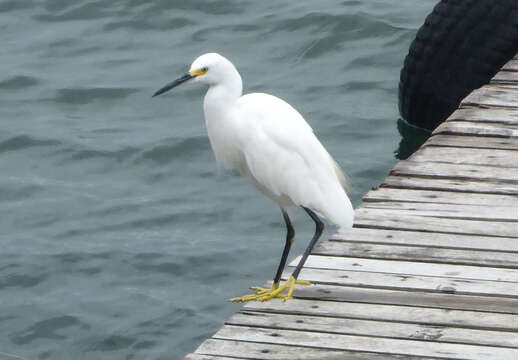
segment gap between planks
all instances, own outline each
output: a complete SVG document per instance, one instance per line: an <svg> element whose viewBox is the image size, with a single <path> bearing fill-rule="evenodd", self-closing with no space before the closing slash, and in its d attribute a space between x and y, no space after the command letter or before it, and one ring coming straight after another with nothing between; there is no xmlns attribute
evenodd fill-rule
<svg viewBox="0 0 518 360"><path fill-rule="evenodd" d="M506 168L483 165L457 164L445 163L431 163L406 160L396 164L390 174L393 175L411 175L426 178L432 178L470 180L482 181L496 183L513 184L518 190L518 168Z"/></svg>
<svg viewBox="0 0 518 360"><path fill-rule="evenodd" d="M518 298L518 283L506 279L490 280L483 275L478 276L468 275L455 275L455 273L441 275L430 273L422 273L406 269L385 271L381 270L350 270L345 263L349 261L353 264L359 264L371 259L337 258L313 255L308 258L307 265L302 270L300 279L320 284L327 284L339 286L371 288L438 293L449 293L479 296L513 298ZM394 260L393 268L396 269L403 262ZM283 275L286 280L293 269L288 269ZM407 263L416 267L421 263ZM427 264L429 267L442 264ZM484 269L478 268L479 273ZM490 270L502 270L496 268ZM358 263L353 262L359 259Z"/></svg>
<svg viewBox="0 0 518 360"><path fill-rule="evenodd" d="M401 245L390 243L380 244L364 243L356 241L335 240L331 240L317 245L312 253L316 255L337 256L352 258L360 258L386 260L394 260L418 262L433 263L454 264L484 267L496 267L503 268L518 269L518 253L512 253L488 251L465 250L442 248L435 248L427 246L413 246Z"/></svg>
<svg viewBox="0 0 518 360"><path fill-rule="evenodd" d="M455 121L464 122L471 122L475 124L480 124L487 127L494 122L497 127L501 124L518 125L518 110L509 109L491 108L467 107L461 104L459 108L451 114L449 118L439 126Z"/></svg>
<svg viewBox="0 0 518 360"><path fill-rule="evenodd" d="M393 202L416 203L448 204L463 205L468 205L491 206L496 204L501 208L518 208L518 196L516 195L477 194L473 193L464 193L460 194L454 192L434 190L400 189L393 188L381 187L373 190L364 195L362 205L380 202Z"/></svg>
<svg viewBox="0 0 518 360"><path fill-rule="evenodd" d="M474 359L487 360L497 358L501 360L516 360L518 353L517 349L471 345L442 343L435 343L413 340L404 340L336 334L319 333L289 330L276 330L226 325L214 335L214 339L235 340L284 344L341 350L346 350L384 354L422 356L437 357L447 359Z"/></svg>
<svg viewBox="0 0 518 360"><path fill-rule="evenodd" d="M483 142L479 138L471 136L461 135L441 134L439 135L433 135L423 144L421 149L428 147L463 148L468 148L473 150L478 149L489 149L513 151L518 151L518 138L489 137L485 137Z"/></svg>
<svg viewBox="0 0 518 360"><path fill-rule="evenodd" d="M443 234L441 233L395 230L391 230L360 228L353 228L344 232L334 234L331 238L332 241L343 241L378 244L393 244L407 246L440 248L447 249L470 250L498 252L510 252L514 253L518 252L518 241L514 238L498 238L476 235Z"/></svg>
<svg viewBox="0 0 518 360"><path fill-rule="evenodd" d="M518 187L514 184L509 184L494 182L489 182L482 180L453 178L455 179L437 178L412 174L405 174L399 171L399 173L388 176L379 187L398 189L441 191L445 192L465 194L465 193L495 195L518 195Z"/></svg>
<svg viewBox="0 0 518 360"><path fill-rule="evenodd" d="M434 326L457 328L509 332L518 332L517 314L513 314L453 309L409 306L397 304L386 304L334 301L319 299L303 299L295 298L287 302L277 299L267 302L250 302L243 307L241 311L253 311L271 313L341 318L348 319L380 321L391 323L399 323Z"/></svg>
<svg viewBox="0 0 518 360"><path fill-rule="evenodd" d="M493 123L489 124L485 124L480 122L455 120L447 120L437 127L433 134L438 135L456 135L469 136L481 138L491 137L502 138L518 138L518 128L515 126L499 124L498 125Z"/></svg>
<svg viewBox="0 0 518 360"><path fill-rule="evenodd" d="M309 286L298 287L295 291L295 297L300 299L374 304L406 306L411 307L440 309L453 310L467 310L481 312L509 314L518 315L518 299L514 298L497 298L485 296L480 296L466 295L451 293L436 293L412 291L412 292L393 289L365 288L340 286L324 284L313 284ZM271 282L267 285L271 286Z"/></svg>
<svg viewBox="0 0 518 360"><path fill-rule="evenodd" d="M518 96L517 97L518 87L513 84L504 85L494 84L489 84L483 86L467 95L462 101L462 105L490 106L499 107L505 109L514 109L518 108L517 102Z"/></svg>
<svg viewBox="0 0 518 360"><path fill-rule="evenodd" d="M433 232L447 234L460 234L510 238L518 238L518 222L498 222L470 219L461 219L441 217L423 216L410 215L395 211L390 213L388 210L369 209L363 207L356 210L355 222L354 227L359 228L384 229L391 230L405 230L425 232Z"/></svg>
<svg viewBox="0 0 518 360"><path fill-rule="evenodd" d="M387 201L383 202L380 201L363 204L361 208L368 210L384 211L390 213L415 216L432 217L450 219L499 222L515 222L518 231L518 206L500 206L461 204L435 203L393 201Z"/></svg>
<svg viewBox="0 0 518 360"><path fill-rule="evenodd" d="M474 150L469 148L449 147L433 147L425 146L419 151L413 154L409 159L411 161L433 163L443 163L461 165L461 164L470 165L480 165L493 167L518 168L518 147L514 150L492 149L485 149L481 148Z"/></svg>
<svg viewBox="0 0 518 360"><path fill-rule="evenodd" d="M305 360L423 360L423 357L393 355L369 353L361 353L354 351L326 349L315 347L295 346L291 345L229 340L219 339L208 339L198 348L197 352L204 354L216 354L214 358L213 355L189 354L187 360L243 359L264 360L300 360L301 356ZM426 360L438 360L438 358L431 358L427 357ZM239 354L239 357L234 355ZM224 356L229 354L229 357Z"/></svg>
<svg viewBox="0 0 518 360"><path fill-rule="evenodd" d="M467 344L518 348L518 332L457 328L451 328L444 326L433 326L425 324L417 324L371 320L364 320L344 318L291 314L287 314L260 312L253 312L244 310L232 316L225 324L229 325L257 327L275 329L296 330L353 335L369 336L391 338Z"/></svg>

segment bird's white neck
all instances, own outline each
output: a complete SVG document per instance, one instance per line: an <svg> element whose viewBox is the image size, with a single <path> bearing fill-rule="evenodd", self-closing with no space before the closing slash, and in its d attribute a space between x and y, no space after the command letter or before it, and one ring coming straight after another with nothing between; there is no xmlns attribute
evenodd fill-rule
<svg viewBox="0 0 518 360"><path fill-rule="evenodd" d="M242 80L240 75L236 69L231 65L220 78L220 80L211 84L204 98L204 105L205 115L207 120L212 117L211 115L221 114L230 109L235 102L242 96Z"/></svg>
<svg viewBox="0 0 518 360"><path fill-rule="evenodd" d="M217 82L211 85L206 94L204 100L204 109L206 126L213 151L217 160L222 163L231 168L239 169L242 162L242 158L241 153L236 146L237 141L229 141L237 136L240 123L239 118L233 115L236 104L242 93L242 82L239 73L233 68L233 72L227 72L222 81Z"/></svg>

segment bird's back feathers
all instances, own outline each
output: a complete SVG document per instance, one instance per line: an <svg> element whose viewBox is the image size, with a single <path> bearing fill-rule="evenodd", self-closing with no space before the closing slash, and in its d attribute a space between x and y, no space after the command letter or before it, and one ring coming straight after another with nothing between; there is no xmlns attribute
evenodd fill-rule
<svg viewBox="0 0 518 360"><path fill-rule="evenodd" d="M321 214L331 222L341 227L352 227L352 207L346 193L348 187L346 179L339 166L329 154L316 137L311 128L299 113L287 103L276 97L265 94L255 93L243 96L239 99L233 116L240 129L239 138L245 161L240 170L250 179L253 184L282 207L293 205L305 206Z"/></svg>

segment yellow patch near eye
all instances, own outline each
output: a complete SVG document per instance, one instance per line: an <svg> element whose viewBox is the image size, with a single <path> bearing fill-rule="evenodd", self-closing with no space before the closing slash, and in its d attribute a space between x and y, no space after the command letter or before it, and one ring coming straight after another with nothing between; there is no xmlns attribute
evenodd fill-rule
<svg viewBox="0 0 518 360"><path fill-rule="evenodd" d="M208 70L207 68L203 68L203 69L190 70L189 73L189 74L193 76L197 76L204 75Z"/></svg>

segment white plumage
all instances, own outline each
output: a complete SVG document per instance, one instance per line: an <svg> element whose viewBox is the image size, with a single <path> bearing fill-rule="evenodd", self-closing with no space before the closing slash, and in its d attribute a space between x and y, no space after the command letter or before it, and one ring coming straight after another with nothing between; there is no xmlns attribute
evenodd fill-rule
<svg viewBox="0 0 518 360"><path fill-rule="evenodd" d="M324 217L342 230L352 227L354 211L346 193L347 184L340 168L316 137L312 129L300 114L286 102L272 95L257 93L242 95L242 79L232 63L221 55L214 53L208 53L199 57L194 61L188 74L158 91L156 96L186 81L204 83L210 85L204 100L204 113L208 134L216 159L231 168L236 169L264 194L276 202L283 210L289 234L291 226L285 209L291 206L300 206ZM266 294L266 289L258 288L258 294L236 299L241 301L254 300L268 300L273 297L290 298L298 273L294 277L288 297L278 294ZM278 291L278 277L269 292ZM280 271L284 268L285 254L281 260Z"/></svg>

